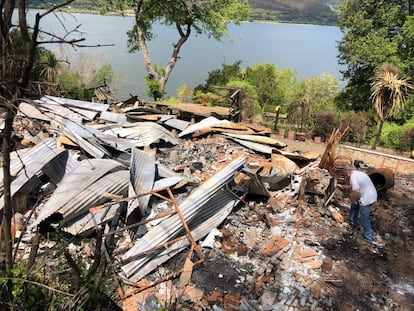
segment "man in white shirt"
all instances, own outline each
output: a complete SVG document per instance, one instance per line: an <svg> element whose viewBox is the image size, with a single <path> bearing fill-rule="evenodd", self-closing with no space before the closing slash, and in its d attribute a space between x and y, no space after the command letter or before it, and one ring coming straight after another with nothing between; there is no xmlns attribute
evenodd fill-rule
<svg viewBox="0 0 414 311"><path fill-rule="evenodd" d="M351 202L350 221L352 226L357 226L358 216L360 213L363 230L363 240L371 244L375 244L372 233L370 214L372 205L377 201L377 191L372 181L368 175L361 171L356 170L351 166L345 166L344 170L350 181L350 185L338 185L339 188L347 188L351 190L350 196Z"/></svg>

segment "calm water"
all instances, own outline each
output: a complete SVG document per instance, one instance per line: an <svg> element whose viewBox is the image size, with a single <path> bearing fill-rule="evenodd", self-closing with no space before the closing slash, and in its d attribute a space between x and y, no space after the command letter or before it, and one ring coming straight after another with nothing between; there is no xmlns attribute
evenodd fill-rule
<svg viewBox="0 0 414 311"><path fill-rule="evenodd" d="M243 61L241 67L268 62L275 64L279 69L292 68L297 72L299 79L317 76L324 72L341 79L340 70L337 60L337 43L343 37L338 27L310 25L254 23L245 23L239 26L230 25L229 30L232 38L217 42L204 36L192 36L182 49L176 65L168 82L166 91L171 96L176 96L177 89L183 84L192 87L205 83L209 72L219 68L223 63L229 65L239 60ZM82 37L87 38L83 44L92 45L114 45L102 47L89 47L77 49L59 48L54 44L45 47L79 59L78 56L100 63L110 63L119 77L113 87L114 92L119 99L127 99L130 93L147 99L145 81L146 73L140 53L129 54L127 47L127 32L133 24L133 17L121 17L80 14L64 15L58 15L68 29L81 23ZM156 29L157 36L156 41L149 46L152 57L152 62L165 66L171 54L173 44L177 37L175 30L158 25ZM56 17L48 16L41 25L43 29L62 34L63 30ZM73 37L79 38L80 34Z"/></svg>

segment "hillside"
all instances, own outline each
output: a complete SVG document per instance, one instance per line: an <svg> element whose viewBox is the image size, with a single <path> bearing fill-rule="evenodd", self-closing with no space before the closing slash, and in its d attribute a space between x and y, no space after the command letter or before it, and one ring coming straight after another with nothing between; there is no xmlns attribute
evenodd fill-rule
<svg viewBox="0 0 414 311"><path fill-rule="evenodd" d="M252 10L250 20L260 20L293 23L301 23L324 24L332 25L336 23L337 19L335 11L342 0L265 0L249 0L249 3ZM89 11L98 10L98 7L95 1L91 0L78 0L71 3L71 7L76 9ZM38 0L34 0L29 4L33 7L42 7L45 2ZM51 0L50 3L59 3L62 1L56 0Z"/></svg>
<svg viewBox="0 0 414 311"><path fill-rule="evenodd" d="M303 23L326 24L336 24L337 18L335 11L338 7L339 0L298 0L294 1L288 0L249 0L249 3L252 10L251 19L254 20L269 20L281 22Z"/></svg>

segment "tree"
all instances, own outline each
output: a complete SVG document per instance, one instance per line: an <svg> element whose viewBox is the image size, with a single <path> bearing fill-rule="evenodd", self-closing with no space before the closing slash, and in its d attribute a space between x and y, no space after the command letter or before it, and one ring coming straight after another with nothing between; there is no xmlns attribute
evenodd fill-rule
<svg viewBox="0 0 414 311"><path fill-rule="evenodd" d="M263 63L247 67L245 71L245 80L254 86L257 90L258 97L259 103L262 107L269 110L273 112L276 106L285 103L285 89L281 87L283 83L282 80L282 72L277 70L276 66L272 64L268 63ZM293 74L290 70L289 73Z"/></svg>
<svg viewBox="0 0 414 311"><path fill-rule="evenodd" d="M339 107L346 110L365 111L372 107L369 101L370 93L370 79L375 73L376 68L382 63L389 62L398 66L403 72L408 73L413 70L414 42L412 32L407 30L412 29L413 22L410 16L409 5L413 1L389 0L346 0L340 5L339 18L339 26L344 35L338 46L340 63L348 67L342 72L344 77L348 82L337 103Z"/></svg>
<svg viewBox="0 0 414 311"><path fill-rule="evenodd" d="M405 97L408 91L413 90L414 86L407 79L402 77L398 68L390 63L383 63L372 79L371 88L372 92L371 96L373 104L380 122L379 128L374 141L373 149L375 149L379 141L385 120L390 116L395 116L404 107Z"/></svg>
<svg viewBox="0 0 414 311"><path fill-rule="evenodd" d="M241 20L246 19L248 15L248 6L247 1L231 0L201 1L179 0L108 0L109 7L113 5L123 10L132 6L135 14L135 23L132 30L128 31L130 52L139 50L144 60L146 70L148 74L147 83L151 89L151 95L156 99L162 97L167 83L171 73L178 59L181 48L187 41L194 30L198 34L203 33L217 40L221 40L227 33L227 27L230 22L239 24ZM167 64L162 70L158 70L151 61L150 52L146 43L155 37L151 27L156 23L160 23L169 26L175 26L178 34L178 39L173 45L171 56Z"/></svg>
<svg viewBox="0 0 414 311"><path fill-rule="evenodd" d="M69 41L56 36L42 42L40 38L41 31L40 26L40 21L46 16L63 6L73 2L73 0L66 1L66 2L56 6L52 6L49 10L36 14L35 22L32 27L27 24L27 13L28 1L24 0L16 1L1 1L0 4L1 13L0 18L0 48L1 52L0 57L0 107L5 114L5 121L2 133L3 174L3 194L4 202L2 222L2 237L4 245L5 260L4 275L10 276L14 264L12 254L11 220L13 211L11 204L11 191L10 186L11 182L10 169L10 153L14 146L12 139L13 121L17 111L17 105L24 98L30 97L29 87L39 53L38 47L43 43L64 42L74 45L84 40L83 38L75 39ZM13 24L13 15L16 8L18 16L17 25Z"/></svg>

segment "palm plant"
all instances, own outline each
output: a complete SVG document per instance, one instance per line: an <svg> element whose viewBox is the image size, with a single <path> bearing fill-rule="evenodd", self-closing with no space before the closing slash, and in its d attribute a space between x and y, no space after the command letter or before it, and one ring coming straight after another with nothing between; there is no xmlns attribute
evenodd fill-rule
<svg viewBox="0 0 414 311"><path fill-rule="evenodd" d="M399 69L395 65L388 63L383 63L372 79L371 88L371 98L378 117L380 121L379 128L375 138L374 144L372 148L375 149L379 141L385 120L389 117L394 116L404 108L405 101L407 93L414 89L414 85L407 79L401 76Z"/></svg>

